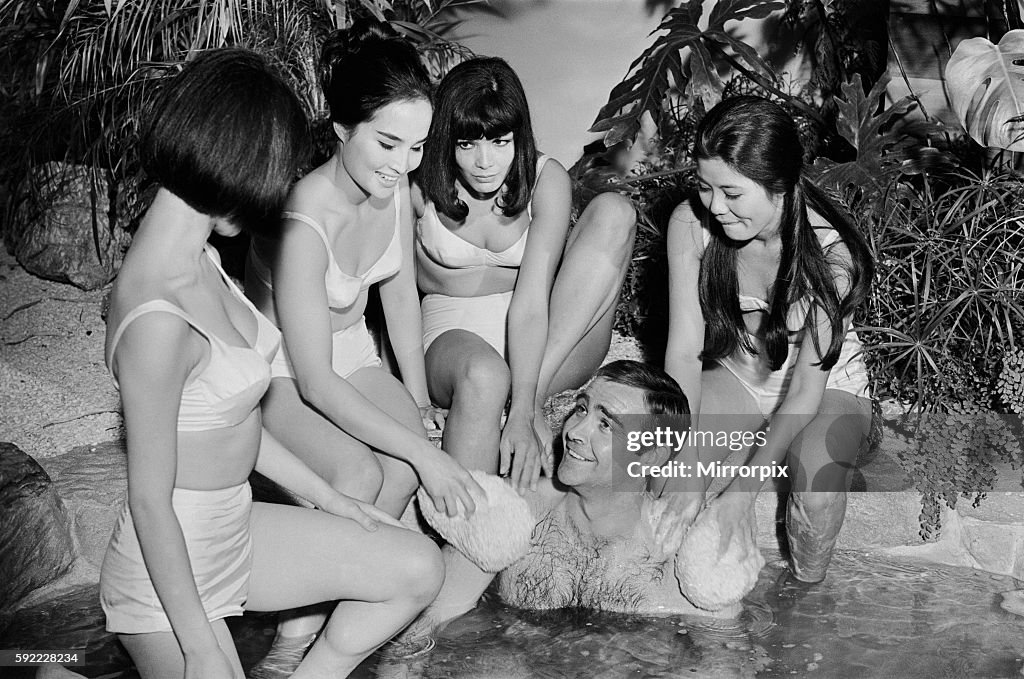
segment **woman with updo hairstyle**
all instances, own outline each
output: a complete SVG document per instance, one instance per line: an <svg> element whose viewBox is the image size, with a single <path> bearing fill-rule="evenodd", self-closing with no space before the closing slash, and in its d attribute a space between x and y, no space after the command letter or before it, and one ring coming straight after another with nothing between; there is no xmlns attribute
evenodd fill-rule
<svg viewBox="0 0 1024 679"><path fill-rule="evenodd" d="M337 144L331 157L296 183L285 205L281 238L254 240L247 264L246 291L255 304L281 327L284 347L273 367L271 384L263 403L267 429L338 491L373 504L395 517L400 516L420 483L439 510L451 515L475 509L468 490L479 487L465 469L427 440L423 421L433 416L426 387L413 259L413 222L407 175L419 165L432 114L432 85L414 47L386 24L360 19L349 29L334 32L323 44L320 72ZM270 656L254 676L275 676L269 670L294 664L314 637L323 617L311 614L285 620ZM376 283L402 382L384 368L364 318L368 289Z"/></svg>
<svg viewBox="0 0 1024 679"><path fill-rule="evenodd" d="M323 634L292 677L342 677L407 624L437 594L444 571L440 553L430 540L401 526L381 510L338 492L276 441L262 426L260 400L270 382L270 364L279 348L279 330L249 302L223 270L217 252L206 242L211 234L265 233L274 230L290 185L307 152L307 121L296 96L260 56L245 49L223 49L202 53L166 82L149 116L141 141L142 168L159 187L136 232L111 293L105 360L120 390L126 431L128 491L102 565L99 592L108 630L117 633L143 679L244 679L243 671L225 619L247 610L268 611L339 600ZM254 468L319 509L253 502L248 479Z"/></svg>
<svg viewBox="0 0 1024 679"><path fill-rule="evenodd" d="M742 96L725 100L711 109L697 127L693 156L696 161L697 196L678 205L671 218L668 231L670 324L665 363L667 371L680 383L697 418L695 429L757 432L766 426L763 444L745 452L750 467L771 469L773 464L786 469L790 483L787 525L792 573L798 580L811 583L823 580L844 515L850 473L869 432L872 408L861 344L851 326L853 315L867 296L874 268L864 238L827 196L803 175L803 152L795 122L780 106L760 97ZM722 525L735 526L750 520L752 504L764 478L755 474L753 478L735 478L705 511L719 511ZM708 447L696 451L704 464L727 456L729 449Z"/></svg>

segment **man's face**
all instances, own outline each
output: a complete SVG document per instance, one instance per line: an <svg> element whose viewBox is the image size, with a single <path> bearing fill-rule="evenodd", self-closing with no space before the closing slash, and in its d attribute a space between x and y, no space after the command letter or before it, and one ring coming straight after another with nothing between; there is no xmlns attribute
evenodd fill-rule
<svg viewBox="0 0 1024 679"><path fill-rule="evenodd" d="M562 436L564 454L558 469L558 480L569 486L611 486L615 464L612 453L614 437L624 435L622 416L647 413L643 390L597 378L578 394L575 405L564 425Z"/></svg>

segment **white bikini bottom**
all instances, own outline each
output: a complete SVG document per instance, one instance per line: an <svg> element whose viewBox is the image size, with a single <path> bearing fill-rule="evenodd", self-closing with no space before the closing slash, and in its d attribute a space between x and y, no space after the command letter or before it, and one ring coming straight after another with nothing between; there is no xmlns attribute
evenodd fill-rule
<svg viewBox="0 0 1024 679"><path fill-rule="evenodd" d="M506 358L506 339L508 310L512 299L513 291L474 297L454 297L437 294L427 294L421 302L424 352L442 334L448 330L461 329L475 333L483 339L502 356Z"/></svg>
<svg viewBox="0 0 1024 679"><path fill-rule="evenodd" d="M770 371L760 356L747 353L741 349L716 361L734 375L756 402L761 413L766 418L771 416L780 405L786 394L799 356L799 345L791 345L787 359L778 371ZM844 391L859 397L871 398L867 371L863 358L863 348L855 332L851 330L844 340L840 354L827 379L826 388Z"/></svg>
<svg viewBox="0 0 1024 679"><path fill-rule="evenodd" d="M248 482L237 486L215 490L194 490L174 488L172 498L172 506L183 533L193 576L208 620L241 615L247 598L252 559L250 524L252 497ZM154 588L142 554L126 498L102 564L100 583L100 603L106 615L106 628L109 632L130 634L172 631L171 626Z"/></svg>
<svg viewBox="0 0 1024 679"><path fill-rule="evenodd" d="M345 329L332 333L332 367L335 373L345 379L363 367L380 367L382 363L373 340L365 324L365 316ZM281 347L271 364L271 376L295 379L283 337Z"/></svg>

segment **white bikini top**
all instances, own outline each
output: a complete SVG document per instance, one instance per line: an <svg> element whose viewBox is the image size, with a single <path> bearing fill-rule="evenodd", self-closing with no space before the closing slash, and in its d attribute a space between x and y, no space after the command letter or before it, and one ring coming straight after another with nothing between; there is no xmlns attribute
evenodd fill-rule
<svg viewBox="0 0 1024 679"><path fill-rule="evenodd" d="M443 267L455 269L487 266L516 268L520 266L525 250L529 229L529 224L517 241L504 250L496 252L469 242L448 228L441 222L433 202L428 200L425 205L423 216L418 220L416 232L418 249L431 260ZM537 178L549 157L541 155L537 163ZM532 220L532 195L526 209L528 215Z"/></svg>
<svg viewBox="0 0 1024 679"><path fill-rule="evenodd" d="M283 212L281 217L302 223L310 227L322 239L328 258L328 265L325 274L325 282L328 304L331 308L344 309L352 305L358 298L360 294L374 283L389 277L398 272L401 266L402 260L400 237L400 193L396 190L394 194L395 222L393 235L389 243L379 258L363 274L351 275L342 270L335 257L325 228L311 217L302 213L290 211ZM272 273L253 245L250 249L250 260L254 273L268 288L272 290Z"/></svg>
<svg viewBox="0 0 1024 679"><path fill-rule="evenodd" d="M135 307L127 313L115 331L105 356L108 369L112 366L114 353L124 332L135 320L144 315L159 312L180 317L210 344L209 355L191 374L183 387L177 421L177 431L203 431L238 425L246 419L259 404L270 383L270 363L280 347L280 333L273 323L255 308L221 268L217 254L207 245L204 250L233 294L250 309L257 321L257 334L252 346L233 346L203 328L199 322L177 305L162 299L149 300Z"/></svg>
<svg viewBox="0 0 1024 679"><path fill-rule="evenodd" d="M806 297L790 304L786 323L788 331L792 334L801 332L804 328L809 307L809 301ZM745 313L754 312L761 312L768 313L770 309L769 302L759 297L749 295L739 294L738 296L741 312ZM828 228L821 241L821 246L824 250L841 241L841 237L835 229ZM705 250L712 237L711 233L705 228L702 233ZM801 337L790 337L790 343L799 343ZM748 331L748 335L754 336Z"/></svg>

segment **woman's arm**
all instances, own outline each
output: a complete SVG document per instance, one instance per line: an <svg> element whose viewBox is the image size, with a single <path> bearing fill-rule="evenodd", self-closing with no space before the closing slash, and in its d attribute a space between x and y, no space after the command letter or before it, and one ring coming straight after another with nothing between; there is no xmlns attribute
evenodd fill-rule
<svg viewBox="0 0 1024 679"><path fill-rule="evenodd" d="M407 178L403 178L399 187L401 194L401 226L400 239L402 251L401 268L396 274L379 284L380 296L387 323L388 333L402 377L403 382L423 413L430 405L425 372L422 332L422 321L416 284L414 248L414 236L415 222L410 189Z"/></svg>
<svg viewBox="0 0 1024 679"><path fill-rule="evenodd" d="M187 676L232 676L209 622L196 587L181 527L173 509L172 500L177 468L177 417L183 389L188 376L203 358L204 349L183 320L166 313L150 313L133 322L124 333L113 357L113 370L119 381L125 422L128 459L128 502L147 571L184 655Z"/></svg>
<svg viewBox="0 0 1024 679"><path fill-rule="evenodd" d="M703 228L688 202L684 201L673 211L669 223L667 237L667 249L669 272L669 326L665 359L665 369L679 384L687 398L692 415L693 425L696 429L701 400L702 353L705 335L705 327L699 296L699 280L701 260L704 251Z"/></svg>
<svg viewBox="0 0 1024 679"><path fill-rule="evenodd" d="M339 493L278 441L265 429L263 428L259 453L256 464L257 471L276 483L312 503L318 508L333 514L354 520L367 530L372 531L377 529L377 525L381 522L399 527L403 527L400 523L372 505L364 503Z"/></svg>
<svg viewBox="0 0 1024 679"><path fill-rule="evenodd" d="M295 221L286 221L274 279L275 304L299 391L303 398L344 431L385 453L406 461L414 467L438 508L453 515L458 512L458 500L471 512L475 506L466 488L476 484L464 469L432 445L420 434L409 429L374 404L346 380L335 373L332 367L332 328L324 280L328 260L323 241L309 227Z"/></svg>
<svg viewBox="0 0 1024 679"><path fill-rule="evenodd" d="M535 485L541 469L540 450L533 427L538 398L548 386L537 383L547 340L550 296L556 271L564 250L570 215L571 187L567 172L555 161L548 161L541 172L532 200L532 220L524 254L508 314L508 352L511 375L511 399L508 418L501 436L501 473L507 472L511 466L511 481L521 490Z"/></svg>
<svg viewBox="0 0 1024 679"><path fill-rule="evenodd" d="M701 357L705 335L705 325L699 297L699 277L704 248L704 230L688 201L684 201L672 212L667 233L667 249L669 272L669 327L665 359L665 369L679 384L687 399L691 414L691 430L698 430L702 394L701 385L703 364ZM679 526L689 524L683 519L690 506L698 500L703 501L703 482L696 478L673 477L666 480L662 488L655 488L668 503L671 510L662 514L664 521L659 520L656 535L667 540L670 532L677 531ZM695 446L687 446L679 455L678 460L696 469L698 452Z"/></svg>

